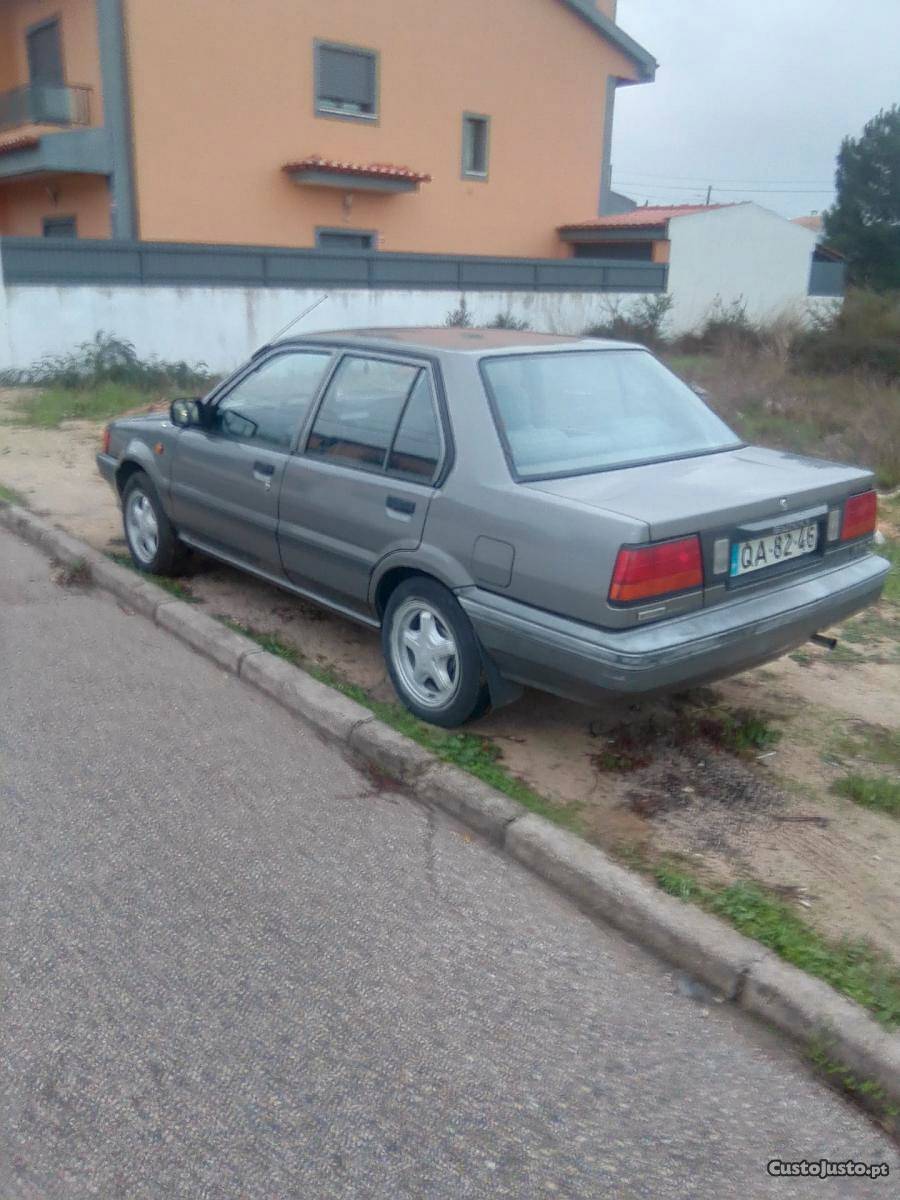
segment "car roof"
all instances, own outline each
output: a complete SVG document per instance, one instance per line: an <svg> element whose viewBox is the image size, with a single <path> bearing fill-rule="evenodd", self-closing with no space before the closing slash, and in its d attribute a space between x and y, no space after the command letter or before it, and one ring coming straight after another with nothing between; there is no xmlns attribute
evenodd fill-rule
<svg viewBox="0 0 900 1200"><path fill-rule="evenodd" d="M454 354L479 355L557 351L576 349L639 349L634 343L587 337L493 328L440 327L396 327L331 330L287 338L279 344L336 343L349 347L419 352L425 351Z"/></svg>

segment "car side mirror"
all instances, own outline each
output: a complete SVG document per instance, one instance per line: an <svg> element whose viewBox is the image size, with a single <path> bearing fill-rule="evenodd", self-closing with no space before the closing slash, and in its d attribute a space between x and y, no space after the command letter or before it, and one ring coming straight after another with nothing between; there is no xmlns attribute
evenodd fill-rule
<svg viewBox="0 0 900 1200"><path fill-rule="evenodd" d="M196 398L180 398L172 401L170 408L170 419L172 424L179 428L197 427L203 425L203 409L202 402Z"/></svg>

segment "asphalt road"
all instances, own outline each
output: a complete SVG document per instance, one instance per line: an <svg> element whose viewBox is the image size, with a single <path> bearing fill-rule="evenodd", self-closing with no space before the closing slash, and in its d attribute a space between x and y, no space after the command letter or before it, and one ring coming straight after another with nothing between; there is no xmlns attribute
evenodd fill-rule
<svg viewBox="0 0 900 1200"><path fill-rule="evenodd" d="M896 1195L897 1152L867 1119L815 1080L787 1045L727 1006L706 1005L681 993L673 973L616 934L586 919L531 875L443 816L381 789L272 703L106 596L54 584L44 557L0 530L0 862L2 1009L0 1080L0 1196L2 1200L374 1198L541 1197L764 1198ZM889 1161L893 1178L832 1182L770 1178L765 1163L775 1158Z"/></svg>

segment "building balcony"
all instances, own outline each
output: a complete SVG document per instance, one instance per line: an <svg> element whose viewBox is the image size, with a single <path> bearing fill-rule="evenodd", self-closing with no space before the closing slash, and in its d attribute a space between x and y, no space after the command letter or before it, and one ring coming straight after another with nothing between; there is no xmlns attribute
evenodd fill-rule
<svg viewBox="0 0 900 1200"><path fill-rule="evenodd" d="M0 93L0 133L28 126L56 126L60 127L89 126L91 118L91 89L83 86L51 84L29 84Z"/></svg>

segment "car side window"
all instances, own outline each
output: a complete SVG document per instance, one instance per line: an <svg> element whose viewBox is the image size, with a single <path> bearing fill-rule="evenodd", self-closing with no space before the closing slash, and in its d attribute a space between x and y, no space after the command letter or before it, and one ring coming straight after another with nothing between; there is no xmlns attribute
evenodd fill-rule
<svg viewBox="0 0 900 1200"><path fill-rule="evenodd" d="M288 452L332 356L326 352L294 352L280 354L263 362L256 370L246 377L216 406L213 419L213 431L227 438Z"/></svg>
<svg viewBox="0 0 900 1200"><path fill-rule="evenodd" d="M387 467L388 473L417 482L430 483L434 480L441 457L442 446L439 422L430 380L427 372L423 370L415 384L401 419L391 451Z"/></svg>
<svg viewBox="0 0 900 1200"><path fill-rule="evenodd" d="M351 466L382 470L403 409L421 371L419 367L382 360L348 356L342 361L329 385L313 425L306 449L308 455Z"/></svg>

